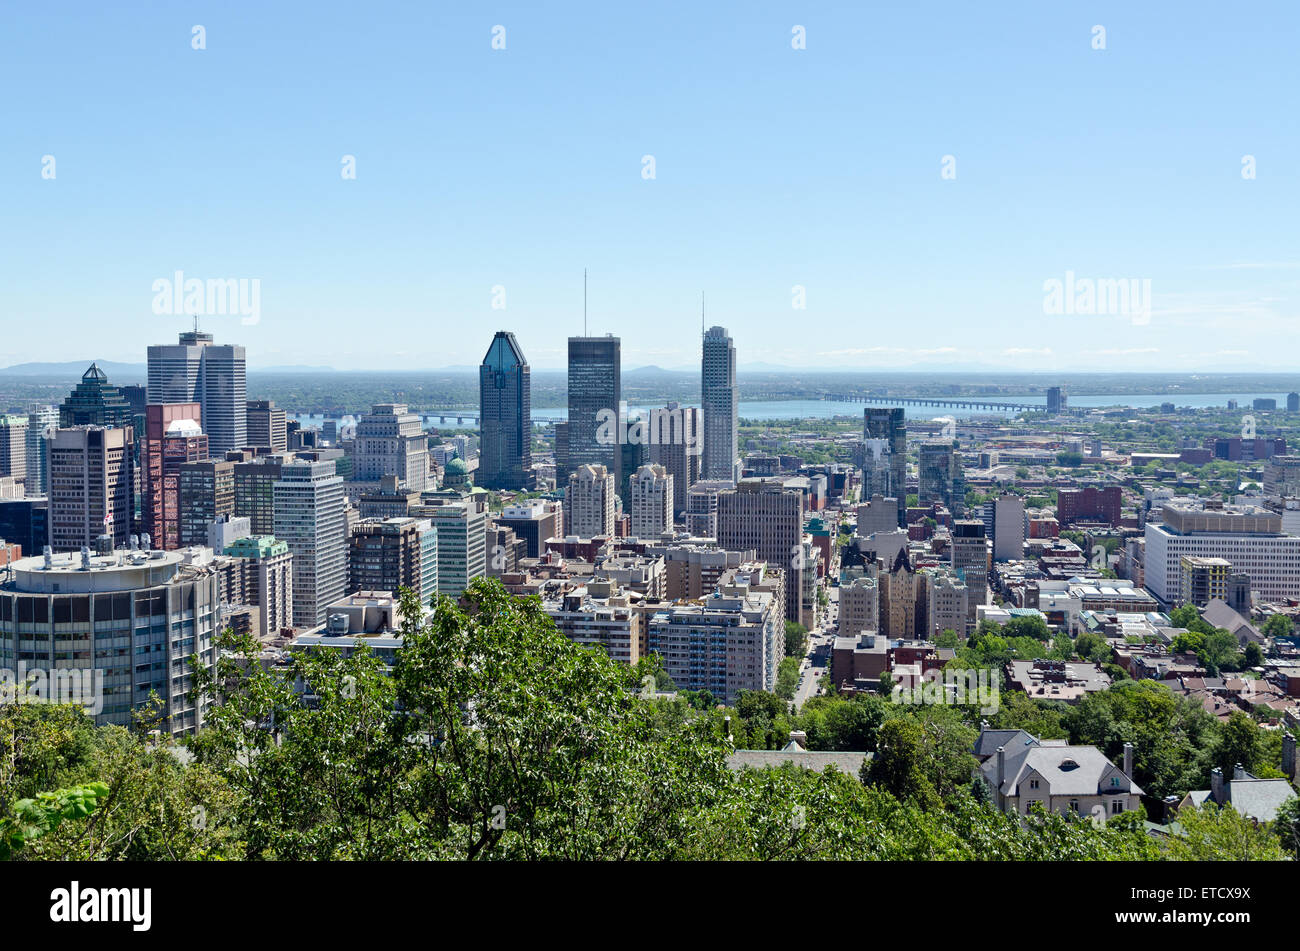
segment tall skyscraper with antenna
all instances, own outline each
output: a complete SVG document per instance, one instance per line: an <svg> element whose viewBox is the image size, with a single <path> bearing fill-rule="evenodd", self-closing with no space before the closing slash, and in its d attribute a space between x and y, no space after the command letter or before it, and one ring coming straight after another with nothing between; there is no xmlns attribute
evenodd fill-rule
<svg viewBox="0 0 1300 951"><path fill-rule="evenodd" d="M211 334L198 331L196 319L195 330L181 333L177 345L153 345L148 348L148 402L153 403L198 402L202 409L202 429L209 438L210 450L215 457L223 456L226 451L243 447L246 443L246 356L244 347L237 345L215 345Z"/></svg>
<svg viewBox="0 0 1300 951"><path fill-rule="evenodd" d="M725 327L715 326L704 332L702 346L702 368L701 391L703 426L703 451L701 469L701 479L737 480L739 473L738 448L738 395L735 346Z"/></svg>

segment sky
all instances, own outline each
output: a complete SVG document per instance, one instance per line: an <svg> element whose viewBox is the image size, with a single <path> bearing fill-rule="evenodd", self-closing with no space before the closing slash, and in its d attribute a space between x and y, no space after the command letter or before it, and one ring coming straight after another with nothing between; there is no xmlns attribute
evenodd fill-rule
<svg viewBox="0 0 1300 951"><path fill-rule="evenodd" d="M513 330L534 368L562 368L566 336L583 333L583 269L587 268L589 332L621 336L625 366L697 367L701 316L730 330L744 365L880 369L1003 367L1012 371L1289 369L1300 360L1300 107L1300 59L1294 52L1300 5L1288 0L1235 7L1203 2L948 2L362 3L66 3L4 4L0 32L0 366L45 360L143 360L148 344L169 341L192 321L154 282L189 279L256 283L257 313L202 315L202 329L247 347L250 368L295 365L407 370L479 363L497 329ZM1089 282L1132 281L1133 297L1088 307ZM1070 288L1066 307L1052 304L1052 280Z"/></svg>

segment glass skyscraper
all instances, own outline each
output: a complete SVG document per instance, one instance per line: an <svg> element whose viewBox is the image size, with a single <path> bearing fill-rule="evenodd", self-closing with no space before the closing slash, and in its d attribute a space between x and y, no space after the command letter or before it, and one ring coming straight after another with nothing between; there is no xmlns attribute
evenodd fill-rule
<svg viewBox="0 0 1300 951"><path fill-rule="evenodd" d="M565 486L570 472L582 464L601 464L614 476L616 485L621 484L622 456L620 447L621 393L621 340L613 335L601 337L570 337L568 341L568 408L566 453L563 460L557 459L557 484Z"/></svg>
<svg viewBox="0 0 1300 951"><path fill-rule="evenodd" d="M736 351L732 339L723 327L713 326L703 336L701 389L703 426L703 455L701 467L701 479L736 480L738 472Z"/></svg>
<svg viewBox="0 0 1300 951"><path fill-rule="evenodd" d="M476 482L482 487L495 489L526 489L532 487L530 369L514 334L498 330L480 367L480 458Z"/></svg>

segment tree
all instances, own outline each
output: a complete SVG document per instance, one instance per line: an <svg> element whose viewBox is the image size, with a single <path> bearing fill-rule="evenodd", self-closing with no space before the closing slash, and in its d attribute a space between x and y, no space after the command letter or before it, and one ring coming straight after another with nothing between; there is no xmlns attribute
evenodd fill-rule
<svg viewBox="0 0 1300 951"><path fill-rule="evenodd" d="M1235 766L1240 764L1248 771L1255 772L1261 764L1261 747L1260 728L1248 714L1239 710L1233 712L1222 726L1215 756L1215 763L1223 772L1225 778L1230 779L1233 775Z"/></svg>
<svg viewBox="0 0 1300 951"><path fill-rule="evenodd" d="M86 819L98 808L99 802L111 795L108 786L98 781L82 786L40 793L36 797L20 800L13 805L9 816L0 818L0 860L8 860L26 845L57 830L64 821Z"/></svg>
<svg viewBox="0 0 1300 951"><path fill-rule="evenodd" d="M1290 616L1276 613L1269 616L1262 626L1262 632L1266 635L1273 638L1290 638L1294 632L1294 621Z"/></svg>
<svg viewBox="0 0 1300 951"><path fill-rule="evenodd" d="M862 778L865 783L880 788L900 801L927 809L942 808L942 801L926 774L925 761L927 756L924 728L918 723L908 718L896 718L886 722L879 731L875 756L862 765Z"/></svg>
<svg viewBox="0 0 1300 951"><path fill-rule="evenodd" d="M1273 828L1284 848L1295 858L1300 858L1300 797L1293 797L1282 804L1278 809Z"/></svg>
<svg viewBox="0 0 1300 951"><path fill-rule="evenodd" d="M797 622L786 620L784 629L785 639L785 657L802 657L807 653L808 645L808 629Z"/></svg>
<svg viewBox="0 0 1300 951"><path fill-rule="evenodd" d="M1241 815L1229 803L1220 808L1210 802L1199 808L1189 807L1179 810L1178 819L1184 835L1171 837L1169 858L1182 861L1276 861L1286 858L1278 837L1266 828Z"/></svg>
<svg viewBox="0 0 1300 951"><path fill-rule="evenodd" d="M798 684L801 663L797 657L785 657L779 662L775 692L781 699L789 701L794 699Z"/></svg>

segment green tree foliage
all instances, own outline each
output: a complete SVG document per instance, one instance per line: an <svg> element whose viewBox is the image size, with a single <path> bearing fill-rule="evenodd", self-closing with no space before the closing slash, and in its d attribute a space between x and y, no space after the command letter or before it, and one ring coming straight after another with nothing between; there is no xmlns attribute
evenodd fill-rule
<svg viewBox="0 0 1300 951"><path fill-rule="evenodd" d="M1178 812L1178 821L1182 828L1184 835L1171 837L1169 858L1181 861L1276 861L1287 857L1277 836L1265 827L1237 813L1230 804L1219 808L1210 802L1199 808L1187 807Z"/></svg>
<svg viewBox="0 0 1300 951"><path fill-rule="evenodd" d="M793 700L798 686L800 667L800 660L796 657L788 657L782 659L779 663L775 691L776 695L782 699L789 701Z"/></svg>
<svg viewBox="0 0 1300 951"><path fill-rule="evenodd" d="M404 600L403 647L390 671L369 650L299 652L287 668L260 664L256 642L228 635L216 671L199 675L197 690L217 701L184 757L168 740L117 727L97 727L77 708L0 706L0 807L6 851L19 858L92 860L335 859L1146 859L1159 857L1158 846L1125 816L1101 827L1063 815L1001 815L971 789L973 730L970 711L946 706L910 707L876 696L814 697L799 714L773 693L743 691L730 711L704 691L665 696L655 660L630 668L561 636L536 600L511 598L496 581L477 581L458 604L442 598L428 617L409 593ZM1214 720L1157 685L1126 683L1066 711L1009 696L998 718L1047 737L1064 725L1073 740L1091 734L1113 759L1115 744L1132 738L1151 786L1204 775L1214 756L1195 757L1196 744L1224 753ZM734 748L779 748L793 729L805 729L811 748L873 752L862 778L796 768L733 771L725 759ZM1238 836L1213 832L1197 840L1203 854L1238 855ZM1277 754L1261 737L1261 769ZM1175 749L1163 759L1156 738ZM1266 857L1265 841L1249 851Z"/></svg>
<svg viewBox="0 0 1300 951"><path fill-rule="evenodd" d="M1283 846L1293 858L1300 858L1300 796L1287 800L1278 810L1277 817L1274 822L1274 830Z"/></svg>
<svg viewBox="0 0 1300 951"><path fill-rule="evenodd" d="M785 641L785 657L802 657L807 654L809 640L807 628L797 622L786 620L784 629Z"/></svg>
<svg viewBox="0 0 1300 951"><path fill-rule="evenodd" d="M19 800L11 808L11 814L0 818L0 860L8 860L27 844L56 831L65 820L80 820L89 817L98 807L99 801L109 796L109 787L102 783L96 782L67 789L40 793L36 797Z"/></svg>
<svg viewBox="0 0 1300 951"><path fill-rule="evenodd" d="M1177 696L1161 683L1145 680L1116 683L1108 690L1088 695L1066 712L1065 723L1072 743L1095 745L1114 762L1122 761L1124 741L1132 742L1134 747L1134 778L1148 795L1159 797L1208 787L1208 772L1217 740L1218 722L1195 701Z"/></svg>

